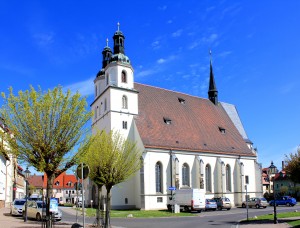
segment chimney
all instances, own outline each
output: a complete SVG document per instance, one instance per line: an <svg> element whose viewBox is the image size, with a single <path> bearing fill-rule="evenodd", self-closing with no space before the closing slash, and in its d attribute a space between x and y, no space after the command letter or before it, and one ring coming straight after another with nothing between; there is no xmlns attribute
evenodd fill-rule
<svg viewBox="0 0 300 228"><path fill-rule="evenodd" d="M282 161L282 169L283 171L285 167L284 166L284 161Z"/></svg>

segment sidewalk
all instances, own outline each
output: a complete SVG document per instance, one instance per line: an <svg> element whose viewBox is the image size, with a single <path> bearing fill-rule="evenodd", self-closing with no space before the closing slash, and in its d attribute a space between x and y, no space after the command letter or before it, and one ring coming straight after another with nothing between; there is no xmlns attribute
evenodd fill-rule
<svg viewBox="0 0 300 228"><path fill-rule="evenodd" d="M43 223L32 220L28 220L27 222L24 222L23 218L19 216L19 217L10 215L10 209L8 208L1 208L0 211L0 227L3 228L41 228ZM59 228L69 228L73 225L71 223L67 223L59 222L57 224L56 222L54 227Z"/></svg>

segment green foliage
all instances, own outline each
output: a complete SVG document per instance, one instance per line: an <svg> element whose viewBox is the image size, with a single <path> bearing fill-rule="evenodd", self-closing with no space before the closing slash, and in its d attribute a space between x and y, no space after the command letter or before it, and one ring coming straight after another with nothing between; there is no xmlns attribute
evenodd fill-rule
<svg viewBox="0 0 300 228"><path fill-rule="evenodd" d="M200 214L196 213L187 212L175 213L170 212L172 211L164 210L147 210L149 211L141 210L111 210L111 214L110 212L111 217L116 218L126 218L129 214L133 215L134 218L145 218L164 217L171 217L190 216L197 216ZM89 217L94 217L96 214L96 209L90 208L86 208L86 215Z"/></svg>
<svg viewBox="0 0 300 228"><path fill-rule="evenodd" d="M290 155L285 155L285 168L284 168L288 175L291 180L295 183L300 183L300 147L298 147L297 152L293 153L288 154Z"/></svg>
<svg viewBox="0 0 300 228"><path fill-rule="evenodd" d="M70 91L64 93L61 87L57 87L44 93L40 88L37 90L30 86L30 90L23 91L19 91L18 95L14 95L12 87L9 90L9 94L1 93L5 103L1 109L0 114L13 136L5 138L9 143L12 152L22 161L26 162L35 167L37 171L58 175L72 166L77 160L77 154L68 158L66 156L79 142L86 131L83 131L84 126L91 117L91 113L86 110L87 105L85 99L82 99L79 93L72 95Z"/></svg>
<svg viewBox="0 0 300 228"><path fill-rule="evenodd" d="M121 135L117 132L110 132L108 135L105 131L101 131L96 133L91 140L91 145L85 153L83 159L82 159L84 163L88 164L90 171L89 177L98 185L106 185L106 187L112 187L112 186L122 182L129 178L139 170L141 166L140 160L141 152L137 149L136 144L128 140L124 140Z"/></svg>
<svg viewBox="0 0 300 228"><path fill-rule="evenodd" d="M286 186L281 186L279 192L280 190L280 194L283 195L284 195L288 192L289 188Z"/></svg>

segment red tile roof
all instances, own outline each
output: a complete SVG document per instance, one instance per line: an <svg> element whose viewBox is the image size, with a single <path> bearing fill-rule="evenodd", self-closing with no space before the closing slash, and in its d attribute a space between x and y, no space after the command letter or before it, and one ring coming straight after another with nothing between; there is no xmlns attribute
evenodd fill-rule
<svg viewBox="0 0 300 228"><path fill-rule="evenodd" d="M38 175L34 174L34 175L29 176L28 180L29 184L36 187L37 188L43 188L43 175Z"/></svg>
<svg viewBox="0 0 300 228"><path fill-rule="evenodd" d="M141 84L135 82L135 88L139 93L138 103L139 107L139 114L134 118L143 143L146 148L154 148L180 150L198 152L239 155L256 156L248 147L226 112L220 104L216 106L210 100L168 90ZM171 124L165 124L164 119L171 119ZM221 134L221 129L225 129L225 133Z"/></svg>
<svg viewBox="0 0 300 228"><path fill-rule="evenodd" d="M66 172L65 172L61 174L56 178L55 179L53 183L53 188L56 189L64 189L69 188L73 189L74 187L74 183L77 182L76 176L72 174L66 174ZM47 176L45 173L44 184L44 188L46 188L47 182ZM70 185L68 184L69 182L71 183Z"/></svg>

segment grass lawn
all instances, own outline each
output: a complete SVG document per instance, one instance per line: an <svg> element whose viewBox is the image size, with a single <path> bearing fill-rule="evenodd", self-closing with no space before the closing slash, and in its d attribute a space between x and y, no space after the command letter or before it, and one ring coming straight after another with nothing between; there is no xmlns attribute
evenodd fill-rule
<svg viewBox="0 0 300 228"><path fill-rule="evenodd" d="M130 213L135 218L142 218L161 217L170 217L189 216L197 216L200 214L196 212L187 212L173 213L167 210L152 210L148 211L140 210L111 210L111 217L118 218L126 218ZM91 208L87 208L86 215L89 217L95 217L96 215L96 209Z"/></svg>
<svg viewBox="0 0 300 228"><path fill-rule="evenodd" d="M282 213L278 213L277 216L278 219L289 218L296 217L300 217L300 212L286 212ZM265 215L257 216L257 218L249 218L249 221L273 221L274 217L274 215L272 214L269 214ZM288 224L294 227L300 227L300 220L296 220L298 221L287 221ZM244 220L242 222L246 223L248 221Z"/></svg>

